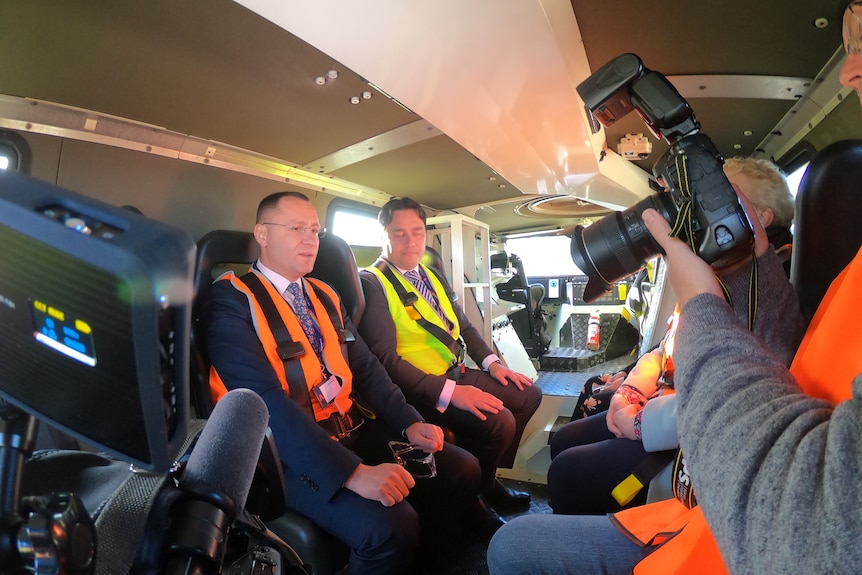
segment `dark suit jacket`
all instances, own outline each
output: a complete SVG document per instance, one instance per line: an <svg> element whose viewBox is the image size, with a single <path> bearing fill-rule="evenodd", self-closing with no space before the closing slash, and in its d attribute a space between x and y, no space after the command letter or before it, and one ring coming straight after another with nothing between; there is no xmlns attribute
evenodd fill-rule
<svg viewBox="0 0 862 575"><path fill-rule="evenodd" d="M421 366L415 366L403 359L397 352L396 328L390 312L385 290L377 276L366 270L361 270L360 276L366 300L366 307L359 328L361 334L374 354L378 357L393 381L400 386L410 404L436 406L446 380L446 375L434 375L424 372ZM489 355L493 353L476 328L470 324L459 305L453 301L452 305L458 319L460 330L470 356L479 365Z"/></svg>
<svg viewBox="0 0 862 575"><path fill-rule="evenodd" d="M260 394L268 407L271 427L286 474L293 473L311 487L312 497L321 497L321 504L329 501L361 461L360 457L332 439L315 421L286 394L264 353L262 345L253 327L251 311L246 296L234 288L229 281L216 281L201 296L201 314L205 348L212 363L228 389L248 388ZM392 382L380 363L357 333L355 342L348 344L349 363L353 376L353 393L369 408L395 429L401 430L422 419L416 410L405 402L404 394ZM341 305L346 328L356 334L356 329Z"/></svg>

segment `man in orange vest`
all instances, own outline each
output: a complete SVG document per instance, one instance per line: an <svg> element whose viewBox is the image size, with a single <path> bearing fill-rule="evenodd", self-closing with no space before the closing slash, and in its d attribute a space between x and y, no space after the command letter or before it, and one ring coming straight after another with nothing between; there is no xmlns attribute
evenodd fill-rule
<svg viewBox="0 0 862 575"><path fill-rule="evenodd" d="M358 335L334 290L323 282L303 277L313 269L322 233L315 208L303 193L283 192L264 197L259 206L253 235L260 246L260 258L246 275L224 274L202 295L201 310L205 346L212 363L210 385L216 398L230 389L249 388L260 394L268 407L271 427L284 471L288 507L302 513L351 547L350 573L398 574L406 571L419 540L420 522L427 538L453 534L461 512L478 492L480 470L475 458L464 450L444 442L441 428L424 422ZM435 461L412 473L397 463L389 449L389 441L407 442L435 456ZM429 553L442 541L428 541Z"/></svg>
<svg viewBox="0 0 862 575"><path fill-rule="evenodd" d="M831 285L811 323L788 372L738 321L724 299L712 269L683 243L671 237L669 224L652 209L643 213L644 222L668 256L669 278L681 309L675 361L677 380L680 442L696 489L699 506L689 510L675 499L628 510L607 518L596 516L530 516L514 520L500 530L490 544L488 559L491 574L548 573L699 573L859 573L862 568L862 519L858 491L862 454L862 332L846 323L858 310L858 287L862 281L862 249ZM843 35L847 57L839 77L862 97L862 1L853 0L844 11ZM534 545L543 539L555 542L551 545Z"/></svg>

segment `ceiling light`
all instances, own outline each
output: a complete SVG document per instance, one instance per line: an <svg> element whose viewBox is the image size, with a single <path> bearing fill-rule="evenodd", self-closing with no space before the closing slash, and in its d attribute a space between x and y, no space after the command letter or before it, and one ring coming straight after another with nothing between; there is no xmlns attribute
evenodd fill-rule
<svg viewBox="0 0 862 575"><path fill-rule="evenodd" d="M317 76L319 77L315 77L314 81L316 85L324 85L326 82L326 78L322 76Z"/></svg>
<svg viewBox="0 0 862 575"><path fill-rule="evenodd" d="M338 78L338 71L336 70L329 70L326 75L330 79L334 79Z"/></svg>
<svg viewBox="0 0 862 575"><path fill-rule="evenodd" d="M368 91L363 91L361 94L362 98L366 100L367 100L371 99L373 95L372 92Z"/></svg>
<svg viewBox="0 0 862 575"><path fill-rule="evenodd" d="M359 104L361 100L360 100L359 96L351 96L349 100L351 104L352 104L356 105Z"/></svg>

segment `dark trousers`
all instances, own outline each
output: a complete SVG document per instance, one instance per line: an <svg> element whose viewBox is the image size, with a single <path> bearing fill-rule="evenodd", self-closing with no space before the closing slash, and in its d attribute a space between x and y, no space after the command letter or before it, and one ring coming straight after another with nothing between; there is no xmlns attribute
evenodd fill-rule
<svg viewBox="0 0 862 575"><path fill-rule="evenodd" d="M435 478L418 478L407 499L388 508L378 502L366 499L347 489L342 489L325 505L314 504L310 499L301 497L307 490L300 477L285 467L288 505L303 514L350 547L350 574L405 574L417 548L422 552L446 543L446 538L455 536L461 516L475 498L480 480L480 471L474 457L457 446L446 444L442 450L435 454L437 473ZM352 437L351 449L363 458L363 462L370 465L393 461L388 445L389 440L404 441L399 430L394 430L379 421L368 420Z"/></svg>
<svg viewBox="0 0 862 575"><path fill-rule="evenodd" d="M487 419L482 421L470 412L458 409L450 404L445 412L441 413L432 406L416 406L427 422L451 429L455 435L457 444L476 456L482 471L481 492L487 492L493 485L498 467L511 468L526 425L541 403L541 390L535 386L526 387L521 391L511 382L505 387L484 371L468 369L457 382L458 385L470 385L492 394L502 400L505 408L496 414L486 413Z"/></svg>
<svg viewBox="0 0 862 575"><path fill-rule="evenodd" d="M549 503L555 514L606 514L646 502L647 489L646 485L626 506L621 506L611 495L612 490L640 464L649 458L660 469L673 458L675 451L645 452L642 442L614 436L607 428L605 411L567 424L554 435L551 442L551 454L552 462L548 472Z"/></svg>

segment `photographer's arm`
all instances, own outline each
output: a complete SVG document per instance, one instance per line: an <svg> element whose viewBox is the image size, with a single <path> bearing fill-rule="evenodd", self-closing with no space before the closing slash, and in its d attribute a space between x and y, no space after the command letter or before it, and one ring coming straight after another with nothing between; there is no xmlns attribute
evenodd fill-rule
<svg viewBox="0 0 862 575"><path fill-rule="evenodd" d="M675 359L680 439L703 511L731 572L847 572L862 563L862 552L856 543L860 530L857 510L862 488L857 480L862 452L859 431L862 426L862 379L854 381L853 398L834 409L826 402L805 395L781 361L766 350L760 340L746 329L723 299L710 267L679 241L668 237L669 229L661 216L645 214L644 220L667 254L670 279L682 305Z"/></svg>

